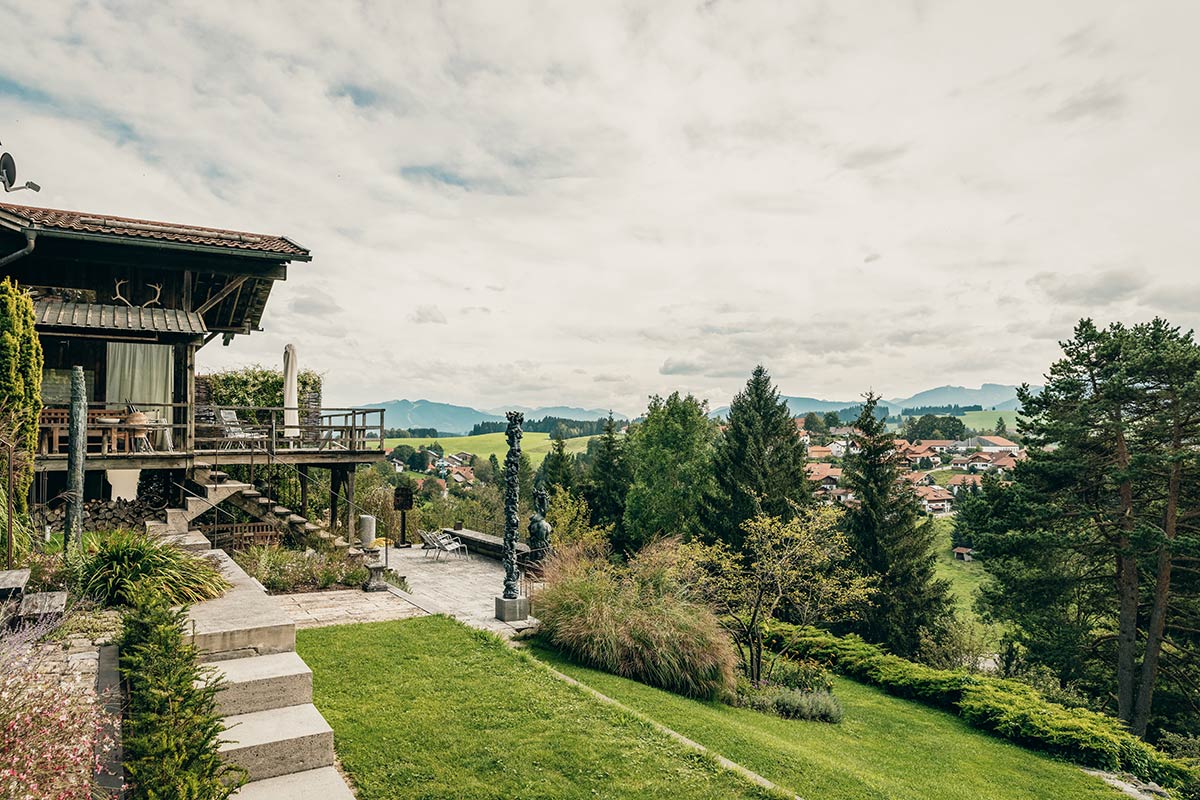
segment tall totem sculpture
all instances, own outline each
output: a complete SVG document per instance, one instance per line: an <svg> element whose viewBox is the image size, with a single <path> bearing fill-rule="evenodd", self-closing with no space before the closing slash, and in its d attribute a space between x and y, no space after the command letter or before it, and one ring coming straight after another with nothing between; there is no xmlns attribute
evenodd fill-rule
<svg viewBox="0 0 1200 800"><path fill-rule="evenodd" d="M520 529L519 508L519 476L523 415L519 412L508 412L506 434L509 449L504 463L505 483L505 525L503 541L503 564L505 571L503 598L509 600L518 599L518 571L516 557L516 547Z"/></svg>

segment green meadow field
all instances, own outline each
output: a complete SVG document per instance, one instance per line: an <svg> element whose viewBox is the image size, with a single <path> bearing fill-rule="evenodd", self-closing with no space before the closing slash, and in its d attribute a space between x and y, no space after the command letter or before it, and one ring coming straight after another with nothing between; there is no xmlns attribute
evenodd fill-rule
<svg viewBox="0 0 1200 800"><path fill-rule="evenodd" d="M981 431L994 429L999 418L1003 417L1007 428L1010 432L1016 432L1019 415L1016 411L969 411L960 417L968 428Z"/></svg>
<svg viewBox="0 0 1200 800"><path fill-rule="evenodd" d="M438 442L449 453L465 451L485 459L494 454L502 461L508 451L504 433L492 433L480 435L457 437L435 437L386 439L385 445L389 451L399 444L405 444L417 448ZM549 433L525 432L522 439L522 451L527 454L535 467L539 465L551 448L552 444ZM586 451L588 441L593 437L578 437L565 440L567 453L581 453Z"/></svg>

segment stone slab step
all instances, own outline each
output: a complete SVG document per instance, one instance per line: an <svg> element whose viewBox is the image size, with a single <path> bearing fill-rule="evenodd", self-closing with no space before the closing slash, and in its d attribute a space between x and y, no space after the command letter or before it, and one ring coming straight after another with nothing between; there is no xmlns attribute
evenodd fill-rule
<svg viewBox="0 0 1200 800"><path fill-rule="evenodd" d="M66 609L67 595L66 591L56 591L52 592L40 592L27 594L23 597L19 608L18 615L21 619L33 620L64 615Z"/></svg>
<svg viewBox="0 0 1200 800"><path fill-rule="evenodd" d="M246 768L250 781L260 780L332 766L334 759L332 730L312 703L225 717L226 732L222 735L227 741L220 746L220 754L226 762Z"/></svg>
<svg viewBox="0 0 1200 800"><path fill-rule="evenodd" d="M308 521L305 517L301 515L292 513L287 518L287 522L292 525L303 525Z"/></svg>
<svg viewBox="0 0 1200 800"><path fill-rule="evenodd" d="M312 671L294 651L261 656L216 662L214 665L225 684L217 696L218 709L223 716L239 715L283 707L312 703Z"/></svg>
<svg viewBox="0 0 1200 800"><path fill-rule="evenodd" d="M280 505L276 505L271 509L273 513L279 516L284 517L288 516L292 514L291 510L285 507Z"/></svg>
<svg viewBox="0 0 1200 800"><path fill-rule="evenodd" d="M19 569L17 570L6 570L0 571L0 600L19 598L23 594L32 572L28 569Z"/></svg>
<svg viewBox="0 0 1200 800"><path fill-rule="evenodd" d="M262 506L267 506L273 504L273 501L269 498L260 496L256 498L257 503Z"/></svg>
<svg viewBox="0 0 1200 800"><path fill-rule="evenodd" d="M241 491L242 497L253 499L261 497L261 493L255 489L245 489Z"/></svg>
<svg viewBox="0 0 1200 800"><path fill-rule="evenodd" d="M320 526L317 525L311 522L306 521L303 525L304 530L309 533L314 532L320 530Z"/></svg>
<svg viewBox="0 0 1200 800"><path fill-rule="evenodd" d="M354 800L354 795L334 767L324 767L318 769L247 783L232 796L232 800Z"/></svg>
<svg viewBox="0 0 1200 800"><path fill-rule="evenodd" d="M222 483L228 479L228 474L224 472L216 470L210 470L208 474L209 480L214 483Z"/></svg>

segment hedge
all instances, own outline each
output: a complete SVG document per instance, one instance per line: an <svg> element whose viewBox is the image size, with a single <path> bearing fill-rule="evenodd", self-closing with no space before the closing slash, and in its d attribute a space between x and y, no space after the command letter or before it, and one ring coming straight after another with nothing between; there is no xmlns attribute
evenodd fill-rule
<svg viewBox="0 0 1200 800"><path fill-rule="evenodd" d="M794 657L813 658L830 664L836 671L900 697L949 710L974 727L1009 741L1090 767L1115 772L1126 772L1179 791L1183 797L1200 798L1200 771L1161 752L1125 730L1117 719L1086 709L1072 709L1046 700L1034 689L1020 682L956 671L935 669L894 656L854 635L839 637L822 630L773 623L766 642L773 649Z"/></svg>

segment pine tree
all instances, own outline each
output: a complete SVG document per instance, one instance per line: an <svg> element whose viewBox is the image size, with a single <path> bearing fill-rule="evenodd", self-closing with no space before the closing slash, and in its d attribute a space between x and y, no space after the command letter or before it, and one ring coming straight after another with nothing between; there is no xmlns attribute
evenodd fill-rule
<svg viewBox="0 0 1200 800"><path fill-rule="evenodd" d="M573 488L576 482L575 476L576 472L573 455L567 454L564 429L560 423L551 436L552 446L551 452L544 458L540 471L541 479L547 491L552 494L559 488L569 490Z"/></svg>
<svg viewBox="0 0 1200 800"><path fill-rule="evenodd" d="M847 455L843 483L855 496L845 515L847 531L863 574L879 581L874 606L864 614L860 632L870 641L883 644L896 654L910 656L917 651L921 630L937 636L952 613L948 582L936 579L933 526L921 525L919 506L911 488L899 479L901 471L894 453L894 438L874 413L879 397L870 393L855 424L854 449Z"/></svg>
<svg viewBox="0 0 1200 800"><path fill-rule="evenodd" d="M631 481L631 475L622 437L618 434L614 417L610 412L600 436L584 493L591 510L591 524L597 527L614 526L614 551L623 552L628 543L623 540L622 528L626 499Z"/></svg>
<svg viewBox="0 0 1200 800"><path fill-rule="evenodd" d="M16 481L13 492L14 507L20 514L27 511L29 489L33 474L33 456L37 446L38 426L42 406L41 389L43 354L34 326L34 312L32 299L7 276L0 284L0 407L11 420L17 440Z"/></svg>
<svg viewBox="0 0 1200 800"><path fill-rule="evenodd" d="M995 434L998 436L1005 436L1008 432L1006 423L1004 417L1000 416L995 427Z"/></svg>
<svg viewBox="0 0 1200 800"><path fill-rule="evenodd" d="M710 541L723 541L739 550L745 535L743 524L755 516L765 515L788 521L794 516L796 507L811 503L811 490L806 476L804 448L795 421L765 367L758 365L744 388L731 402L724 434L717 441L714 457L715 489L704 499L700 518Z"/></svg>

